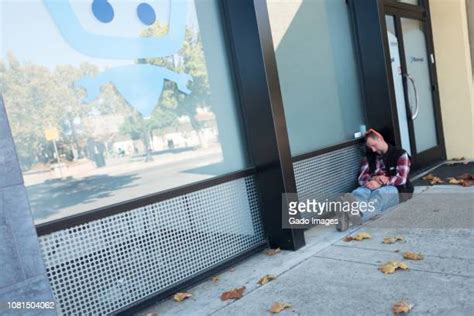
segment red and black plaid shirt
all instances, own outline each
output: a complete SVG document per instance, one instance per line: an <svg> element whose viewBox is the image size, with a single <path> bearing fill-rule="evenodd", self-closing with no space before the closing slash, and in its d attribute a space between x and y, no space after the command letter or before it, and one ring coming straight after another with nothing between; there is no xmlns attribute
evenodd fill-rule
<svg viewBox="0 0 474 316"><path fill-rule="evenodd" d="M376 155L376 161L375 176L385 176L391 177L387 185L392 185L396 186L405 184L409 173L411 164L409 159L407 153L402 154L397 161L396 175L390 176L386 168L383 160L382 155ZM371 179L371 175L369 169L369 165L366 157L362 160L361 171L358 180L360 186L365 186L367 182Z"/></svg>

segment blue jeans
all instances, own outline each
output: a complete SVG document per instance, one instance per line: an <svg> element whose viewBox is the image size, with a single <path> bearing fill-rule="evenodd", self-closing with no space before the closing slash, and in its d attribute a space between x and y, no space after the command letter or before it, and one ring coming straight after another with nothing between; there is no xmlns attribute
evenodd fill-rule
<svg viewBox="0 0 474 316"><path fill-rule="evenodd" d="M352 193L353 197L358 201L373 202L374 210L373 212L366 211L362 213L362 220L366 221L374 216L399 203L398 189L394 186L383 186L375 190L371 190L365 187L359 187L353 190Z"/></svg>

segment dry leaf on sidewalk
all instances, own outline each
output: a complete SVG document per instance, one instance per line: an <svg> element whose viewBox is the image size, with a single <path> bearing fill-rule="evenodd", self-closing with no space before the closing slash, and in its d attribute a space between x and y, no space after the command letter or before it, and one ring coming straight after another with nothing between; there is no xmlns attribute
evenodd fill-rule
<svg viewBox="0 0 474 316"><path fill-rule="evenodd" d="M273 256L279 253L282 250L279 248L275 248L277 249L267 249L265 252L266 255L269 256Z"/></svg>
<svg viewBox="0 0 474 316"><path fill-rule="evenodd" d="M433 175L431 173L426 176L425 175L422 179L429 182L431 185L444 183L445 182L438 177Z"/></svg>
<svg viewBox="0 0 474 316"><path fill-rule="evenodd" d="M458 184L466 187L474 185L474 178L474 174L466 173L456 178L454 177L449 177L448 179L450 184Z"/></svg>
<svg viewBox="0 0 474 316"><path fill-rule="evenodd" d="M457 179L454 177L449 177L448 180L449 184L462 184L463 182L462 178L461 180Z"/></svg>
<svg viewBox="0 0 474 316"><path fill-rule="evenodd" d="M268 274L260 278L257 282L257 284L262 285L266 284L272 280L276 279L276 277L274 275Z"/></svg>
<svg viewBox="0 0 474 316"><path fill-rule="evenodd" d="M220 297L221 300L236 299L240 299L242 296L245 289L245 286L240 288L235 288L229 291L223 292Z"/></svg>
<svg viewBox="0 0 474 316"><path fill-rule="evenodd" d="M400 301L392 306L392 310L394 314L408 313L414 306L413 304L409 304L408 302L404 301Z"/></svg>
<svg viewBox="0 0 474 316"><path fill-rule="evenodd" d="M434 175L430 173L430 174L427 175L422 178L423 180L430 181L435 177Z"/></svg>
<svg viewBox="0 0 474 316"><path fill-rule="evenodd" d="M408 266L407 264L403 262L393 261L389 261L383 265L379 266L378 270L385 274L392 274L398 269L408 270Z"/></svg>
<svg viewBox="0 0 474 316"><path fill-rule="evenodd" d="M370 239L372 238L370 234L367 232L362 232L352 236L346 236L344 239L344 241L348 242L353 240L360 241L366 239Z"/></svg>
<svg viewBox="0 0 474 316"><path fill-rule="evenodd" d="M287 303L281 302L276 302L272 304L269 311L271 312L269 313L275 314L273 313L278 313L287 308L291 307L292 305Z"/></svg>
<svg viewBox="0 0 474 316"><path fill-rule="evenodd" d="M423 260L424 258L424 257L421 253L409 252L410 251L402 253L403 258L410 260Z"/></svg>
<svg viewBox="0 0 474 316"><path fill-rule="evenodd" d="M431 185L440 184L444 183L445 182L438 177L434 177L430 182Z"/></svg>
<svg viewBox="0 0 474 316"><path fill-rule="evenodd" d="M458 179L465 180L474 180L474 174L470 173L465 173L462 175L457 177Z"/></svg>
<svg viewBox="0 0 474 316"><path fill-rule="evenodd" d="M214 276L210 278L213 283L217 283L220 279L219 276Z"/></svg>
<svg viewBox="0 0 474 316"><path fill-rule="evenodd" d="M384 237L383 243L386 244L392 244L398 241L400 242L404 242L404 238L400 236L386 236L388 237Z"/></svg>
<svg viewBox="0 0 474 316"><path fill-rule="evenodd" d="M180 302L190 297L192 297L192 294L184 292L178 292L180 293L176 293L173 298L174 298L175 301Z"/></svg>

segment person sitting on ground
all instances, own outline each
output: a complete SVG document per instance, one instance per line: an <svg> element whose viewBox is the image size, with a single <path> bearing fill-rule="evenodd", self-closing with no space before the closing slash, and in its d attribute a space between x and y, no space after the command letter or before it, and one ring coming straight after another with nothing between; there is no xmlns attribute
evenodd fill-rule
<svg viewBox="0 0 474 316"><path fill-rule="evenodd" d="M346 211L338 210L337 213L338 222L336 228L339 231L344 231L348 229L351 224L355 225L359 225L390 207L411 198L414 189L408 178L411 164L409 155L404 149L398 148L386 142L381 134L374 129L370 129L365 133L366 155L363 159L360 174L358 178L359 187L353 190L351 194L347 193L340 200L350 202L351 207L362 201L367 203L372 202L372 210L361 211L355 210Z"/></svg>

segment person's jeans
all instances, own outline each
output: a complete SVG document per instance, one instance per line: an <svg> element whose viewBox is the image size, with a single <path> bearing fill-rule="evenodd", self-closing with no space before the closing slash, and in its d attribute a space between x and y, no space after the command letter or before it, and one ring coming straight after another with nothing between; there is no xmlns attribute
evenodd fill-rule
<svg viewBox="0 0 474 316"><path fill-rule="evenodd" d="M394 186L383 186L375 190L371 190L365 187L359 187L353 190L352 193L353 197L358 201L373 202L374 210L373 212L365 211L367 212L362 212L362 220L366 221L374 216L399 203L399 197L397 188Z"/></svg>

